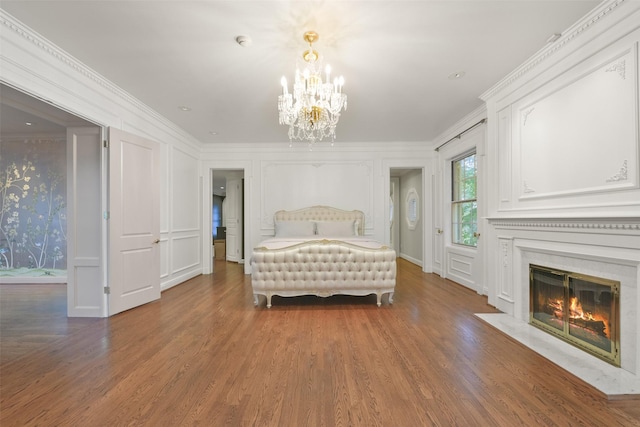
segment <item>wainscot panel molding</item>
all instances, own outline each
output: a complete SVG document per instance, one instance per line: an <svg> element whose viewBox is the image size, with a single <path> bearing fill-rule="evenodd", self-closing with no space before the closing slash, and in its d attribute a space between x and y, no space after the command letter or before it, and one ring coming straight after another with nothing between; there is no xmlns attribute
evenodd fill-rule
<svg viewBox="0 0 640 427"><path fill-rule="evenodd" d="M161 234L160 243L160 251L161 267L160 276L162 281L168 277L170 273L169 269L170 261L170 245L169 241L167 237Z"/></svg>
<svg viewBox="0 0 640 427"><path fill-rule="evenodd" d="M200 197L199 190L199 163L197 157L193 156L178 148L172 149L171 178L174 184L171 196L172 217L171 222L173 231L198 229L199 225L199 209L184 209L184 206L198 206Z"/></svg>
<svg viewBox="0 0 640 427"><path fill-rule="evenodd" d="M476 251L475 250L460 248L449 247L445 249L446 277L451 280L463 285L475 291L479 292L475 281L476 273L473 269Z"/></svg>
<svg viewBox="0 0 640 427"><path fill-rule="evenodd" d="M171 247L172 251L172 262L171 273L174 274L183 272L188 269L192 269L200 264L200 235L196 233L186 235L173 238Z"/></svg>

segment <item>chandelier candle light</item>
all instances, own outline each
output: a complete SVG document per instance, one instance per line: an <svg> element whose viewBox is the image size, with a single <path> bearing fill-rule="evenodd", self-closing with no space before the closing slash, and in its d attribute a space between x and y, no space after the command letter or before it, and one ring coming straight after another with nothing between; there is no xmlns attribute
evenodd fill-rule
<svg viewBox="0 0 640 427"><path fill-rule="evenodd" d="M283 92L278 98L279 124L289 126L288 134L291 146L294 140L308 142L310 149L314 143L330 137L332 144L335 140L335 129L340 117L340 111L347 108L347 96L342 92L344 77L334 78L332 84L330 79L331 67L327 64L325 70L325 82L322 78L322 62L317 51L313 49L312 44L320 38L315 31L309 31L304 34L304 40L309 43L309 49L304 52L302 56L304 60L303 69L297 68L293 88L293 94L289 93L286 78L282 76L281 83Z"/></svg>

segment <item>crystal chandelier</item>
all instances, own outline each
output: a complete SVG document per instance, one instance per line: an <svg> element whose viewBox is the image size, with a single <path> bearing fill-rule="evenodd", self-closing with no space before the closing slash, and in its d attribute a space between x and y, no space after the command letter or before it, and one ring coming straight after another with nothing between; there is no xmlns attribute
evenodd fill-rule
<svg viewBox="0 0 640 427"><path fill-rule="evenodd" d="M286 77L282 77L281 81L283 93L278 97L279 124L289 126L288 136L291 144L295 140L308 142L310 148L316 142L321 141L325 138L331 138L332 144L335 140L335 129L340 117L340 111L347 108L347 96L341 92L344 82L344 77L334 78L333 84L330 79L331 68L328 64L325 69L325 80L323 84L322 64L317 51L313 49L312 45L319 37L315 31L309 31L304 34L304 40L309 43L309 49L303 53L302 71L299 66L296 71L292 94L288 91Z"/></svg>

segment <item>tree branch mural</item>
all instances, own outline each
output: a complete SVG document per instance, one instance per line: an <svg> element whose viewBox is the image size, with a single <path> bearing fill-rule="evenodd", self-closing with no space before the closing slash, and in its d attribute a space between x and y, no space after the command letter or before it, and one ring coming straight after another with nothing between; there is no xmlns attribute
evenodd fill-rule
<svg viewBox="0 0 640 427"><path fill-rule="evenodd" d="M59 141L41 141L29 143L22 141L11 143L4 142L0 156L0 270L6 270L23 268L34 269L64 269L66 265L66 225L65 150L64 144Z"/></svg>

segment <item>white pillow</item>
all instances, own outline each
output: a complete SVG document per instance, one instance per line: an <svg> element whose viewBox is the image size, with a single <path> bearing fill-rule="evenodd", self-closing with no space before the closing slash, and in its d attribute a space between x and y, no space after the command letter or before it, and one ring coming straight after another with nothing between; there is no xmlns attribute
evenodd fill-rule
<svg viewBox="0 0 640 427"><path fill-rule="evenodd" d="M353 220L347 221L332 221L316 222L316 231L319 236L334 237L348 237L356 235L355 230L355 225Z"/></svg>
<svg viewBox="0 0 640 427"><path fill-rule="evenodd" d="M315 223L310 221L275 221L275 237L307 237L315 235Z"/></svg>

